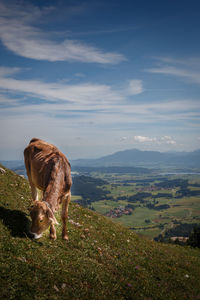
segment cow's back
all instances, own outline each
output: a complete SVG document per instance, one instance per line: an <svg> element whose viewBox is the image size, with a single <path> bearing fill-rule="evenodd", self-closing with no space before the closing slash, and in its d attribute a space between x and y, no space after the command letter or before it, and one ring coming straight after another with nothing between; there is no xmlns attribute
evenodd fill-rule
<svg viewBox="0 0 200 300"><path fill-rule="evenodd" d="M42 140L35 138L30 141L29 145L25 148L24 153L25 163L28 177L36 187L44 191L48 183L52 176L52 171L55 167L55 166L59 164L61 170L64 176L67 180L69 185L71 178L71 170L70 165L66 157L59 151L57 147Z"/></svg>

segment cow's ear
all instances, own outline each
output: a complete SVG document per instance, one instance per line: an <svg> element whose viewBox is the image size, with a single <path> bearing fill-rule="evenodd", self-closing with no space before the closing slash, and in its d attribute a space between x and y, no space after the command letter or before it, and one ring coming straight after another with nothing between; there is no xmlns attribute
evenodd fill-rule
<svg viewBox="0 0 200 300"><path fill-rule="evenodd" d="M52 224L57 224L58 225L59 224L56 219L51 209L49 207L46 212L48 218Z"/></svg>
<svg viewBox="0 0 200 300"><path fill-rule="evenodd" d="M34 205L35 204L31 204L28 208L29 213L32 209L33 209Z"/></svg>
<svg viewBox="0 0 200 300"><path fill-rule="evenodd" d="M28 211L30 212L33 208L34 206L37 202L38 201L33 201L31 205L28 207Z"/></svg>
<svg viewBox="0 0 200 300"><path fill-rule="evenodd" d="M31 206L30 206L27 208L29 212L32 210L33 206L32 204Z"/></svg>

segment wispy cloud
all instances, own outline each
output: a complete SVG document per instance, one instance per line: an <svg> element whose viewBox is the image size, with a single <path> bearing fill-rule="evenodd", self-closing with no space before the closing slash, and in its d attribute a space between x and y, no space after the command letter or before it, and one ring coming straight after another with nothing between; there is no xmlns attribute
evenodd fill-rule
<svg viewBox="0 0 200 300"><path fill-rule="evenodd" d="M0 105L2 105L2 107L14 107L18 105L20 103L17 100L17 99L12 98L2 93L0 93Z"/></svg>
<svg viewBox="0 0 200 300"><path fill-rule="evenodd" d="M189 58L184 60L182 59L175 59L168 57L157 57L156 60L160 62L159 66L147 69L146 71L152 73L154 73L166 75L170 75L181 78L188 82L193 83L200 84L200 70L199 72L200 66L200 58L194 57L196 58Z"/></svg>
<svg viewBox="0 0 200 300"><path fill-rule="evenodd" d="M158 57L153 57L153 59L159 62L165 63L173 65L183 65L192 67L196 67L199 68L200 66L200 57L193 57L177 58L179 59L175 58L166 56L156 56Z"/></svg>
<svg viewBox="0 0 200 300"><path fill-rule="evenodd" d="M0 88L11 92L12 91L25 94L50 101L57 100L68 101L72 103L78 103L94 105L103 102L121 101L124 97L117 93L108 85L88 83L69 85L71 84L50 83L46 83L41 81L35 80L21 80L12 78L7 75L14 74L18 69L14 68L9 70L8 68L0 69Z"/></svg>
<svg viewBox="0 0 200 300"><path fill-rule="evenodd" d="M16 73L20 72L21 69L16 67L11 68L7 67L5 67L1 66L0 69L0 77L5 77L16 74Z"/></svg>
<svg viewBox="0 0 200 300"><path fill-rule="evenodd" d="M72 39L64 39L62 42L55 40L56 36L51 33L51 39L49 38L50 32L44 32L37 28L35 24L42 19L42 16L52 9L52 7L41 10L39 8L32 6L30 7L26 5L24 9L21 5L7 6L3 2L0 6L1 10L0 17L0 39L5 46L16 54L28 58L38 60L59 61L68 61L72 62L75 61L88 63L111 64L116 64L127 59L121 54L113 52L106 52L91 45Z"/></svg>
<svg viewBox="0 0 200 300"><path fill-rule="evenodd" d="M191 82L195 83L200 84L200 72L192 71L178 68L174 67L159 67L157 68L151 68L147 70L147 71L151 73L155 73L167 75L172 75L178 77L183 78Z"/></svg>
<svg viewBox="0 0 200 300"><path fill-rule="evenodd" d="M129 121L133 119L142 122L149 120L155 121L157 119L183 119L193 117L199 113L200 108L200 104L199 100L183 99L178 100L166 99L166 101L158 102L150 102L148 101L140 103L132 99L131 104L128 100L130 93L130 86L128 85L126 91L124 88L120 89L104 84L98 84L89 82L77 84L49 82L47 83L40 80L27 80L17 79L20 69L16 68L0 68L0 87L3 93L7 95L3 104L14 103L13 96L15 92L15 98L19 106L14 108L16 112L22 110L22 105L26 107L27 111L31 106L33 111L60 111L64 110L79 111L93 111L93 110L106 113L116 114L119 120ZM129 82L134 83L133 86L132 94L142 92L142 84L140 80L132 80ZM34 97L35 101L35 104L24 101L29 97ZM9 93L12 101L8 102L8 97ZM23 99L23 103L19 100L19 96ZM1 105L3 102L3 98L2 96Z"/></svg>

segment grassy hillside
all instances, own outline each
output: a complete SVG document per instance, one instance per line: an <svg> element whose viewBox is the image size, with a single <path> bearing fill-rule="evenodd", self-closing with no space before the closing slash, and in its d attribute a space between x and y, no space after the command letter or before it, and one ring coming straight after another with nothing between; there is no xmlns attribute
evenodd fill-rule
<svg viewBox="0 0 200 300"><path fill-rule="evenodd" d="M58 237L56 241L49 240L48 232L39 240L35 241L28 238L27 233L30 222L27 209L30 197L29 187L26 180L8 170L0 173L0 206L1 268L0 273L1 295L2 299L139 299L200 299L200 287L199 283L200 271L200 251L196 249L185 248L178 246L157 243L143 239L120 225L114 223L100 215L74 204L70 204L69 242L67 243L61 240L61 225L57 226Z"/></svg>

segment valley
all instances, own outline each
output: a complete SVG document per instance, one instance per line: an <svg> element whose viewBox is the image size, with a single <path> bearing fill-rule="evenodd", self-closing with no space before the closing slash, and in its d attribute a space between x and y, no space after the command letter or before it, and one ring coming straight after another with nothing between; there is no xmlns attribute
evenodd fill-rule
<svg viewBox="0 0 200 300"><path fill-rule="evenodd" d="M181 224L200 224L200 174L169 174L161 175L154 170L151 174L138 175L127 173L112 173L90 172L79 174L74 177L73 195L72 200L82 205L100 213L110 218L114 221L124 225L138 233L146 236L152 239L156 237ZM80 192L80 181L82 187Z"/></svg>
<svg viewBox="0 0 200 300"><path fill-rule="evenodd" d="M135 149L131 149L114 153L98 159L84 159L71 161L72 167L73 182L72 191L72 200L83 206L99 213L118 223L122 224L134 231L151 239L163 240L175 235L171 229L180 228L179 236L189 236L188 224L200 224L200 150L189 152L162 153L157 151L142 151ZM22 161L2 161L2 164L10 168L18 174L26 177L26 171Z"/></svg>

